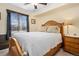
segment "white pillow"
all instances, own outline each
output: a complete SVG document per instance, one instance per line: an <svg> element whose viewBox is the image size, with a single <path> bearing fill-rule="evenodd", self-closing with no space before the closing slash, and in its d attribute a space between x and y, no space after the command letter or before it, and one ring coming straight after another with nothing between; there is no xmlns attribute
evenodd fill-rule
<svg viewBox="0 0 79 59"><path fill-rule="evenodd" d="M59 27L57 26L48 26L47 32L50 33L59 33L60 31Z"/></svg>
<svg viewBox="0 0 79 59"><path fill-rule="evenodd" d="M41 29L42 32L46 32L47 28L47 26L43 26Z"/></svg>

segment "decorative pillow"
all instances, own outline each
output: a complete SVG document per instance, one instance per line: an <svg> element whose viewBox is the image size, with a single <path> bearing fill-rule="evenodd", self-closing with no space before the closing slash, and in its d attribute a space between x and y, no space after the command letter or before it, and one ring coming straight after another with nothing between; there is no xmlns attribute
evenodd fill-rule
<svg viewBox="0 0 79 59"><path fill-rule="evenodd" d="M60 31L59 27L57 26L48 26L47 32L50 33L59 33Z"/></svg>

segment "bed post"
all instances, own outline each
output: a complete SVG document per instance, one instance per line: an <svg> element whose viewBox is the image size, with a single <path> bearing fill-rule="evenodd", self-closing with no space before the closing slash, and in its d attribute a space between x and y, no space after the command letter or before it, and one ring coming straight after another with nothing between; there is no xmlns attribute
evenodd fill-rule
<svg viewBox="0 0 79 59"><path fill-rule="evenodd" d="M63 42L64 38L64 32L63 23L61 23L60 32L62 36L62 46L60 47L63 47L64 43L63 44L64 40Z"/></svg>
<svg viewBox="0 0 79 59"><path fill-rule="evenodd" d="M61 36L62 34L62 39L64 39L64 34L63 23L61 23L60 30Z"/></svg>
<svg viewBox="0 0 79 59"><path fill-rule="evenodd" d="M9 54L13 56L23 56L23 52L20 46L16 40L15 38L11 38L10 36L9 41Z"/></svg>

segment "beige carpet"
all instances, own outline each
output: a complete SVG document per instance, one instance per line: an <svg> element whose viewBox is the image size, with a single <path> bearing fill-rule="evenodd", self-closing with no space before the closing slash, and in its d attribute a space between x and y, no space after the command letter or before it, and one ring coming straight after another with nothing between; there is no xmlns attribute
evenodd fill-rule
<svg viewBox="0 0 79 59"><path fill-rule="evenodd" d="M73 56L73 55L64 51L62 50L64 49L60 49L59 53L58 51L57 54L54 56ZM7 49L1 50L0 51L0 56L9 56L8 53L8 47Z"/></svg>
<svg viewBox="0 0 79 59"><path fill-rule="evenodd" d="M75 56L71 54L67 52L66 52L62 49L61 48L59 52L56 52L58 53L54 56Z"/></svg>

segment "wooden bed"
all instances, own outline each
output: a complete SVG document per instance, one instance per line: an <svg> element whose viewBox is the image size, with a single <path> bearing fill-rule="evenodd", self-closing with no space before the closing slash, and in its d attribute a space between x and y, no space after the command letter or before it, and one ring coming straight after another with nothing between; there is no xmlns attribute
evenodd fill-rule
<svg viewBox="0 0 79 59"><path fill-rule="evenodd" d="M9 54L12 56L23 56L24 55L24 51L22 49L20 45L15 38L10 37L9 40ZM60 32L62 36L62 40L63 38L63 24L61 23L59 23L55 21L49 20L51 21L48 21L44 24L41 26L58 26L60 28ZM59 52L59 50L62 45L62 43L61 43L57 45L58 46L52 49L49 49L51 50L44 55L45 56L50 56L55 55L58 50ZM27 54L28 56L28 53Z"/></svg>

